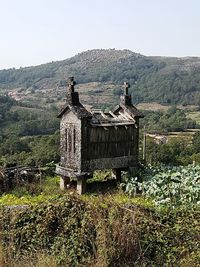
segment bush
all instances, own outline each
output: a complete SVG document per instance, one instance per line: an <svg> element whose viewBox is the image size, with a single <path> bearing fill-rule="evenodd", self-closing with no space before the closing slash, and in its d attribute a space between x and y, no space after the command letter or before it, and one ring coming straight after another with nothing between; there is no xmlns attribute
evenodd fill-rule
<svg viewBox="0 0 200 267"><path fill-rule="evenodd" d="M2 207L0 211L1 241L5 259L13 259L17 262L31 254L30 263L36 259L38 254L48 255L56 261L57 266L151 266L179 266L183 263L187 266L188 261L193 266L197 266L199 246L198 237L199 230L198 217L198 213L184 210L175 211L171 212L167 211L161 211L134 204L131 199L120 203L115 200L111 197L78 197L75 195L65 195L58 199L42 205L38 205L31 207Z"/></svg>

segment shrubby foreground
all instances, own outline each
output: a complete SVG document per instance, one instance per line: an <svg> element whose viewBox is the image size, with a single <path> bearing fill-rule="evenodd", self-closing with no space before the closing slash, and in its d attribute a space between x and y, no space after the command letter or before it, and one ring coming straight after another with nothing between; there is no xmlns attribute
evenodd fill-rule
<svg viewBox="0 0 200 267"><path fill-rule="evenodd" d="M24 206L2 206L0 210L1 252L0 258L2 266L121 266L198 266L200 249L199 246L199 212L196 210L182 209L174 210L166 208L157 209L151 201L140 197L130 198L121 193L97 196L91 195L81 196L71 193L55 197L48 203Z"/></svg>

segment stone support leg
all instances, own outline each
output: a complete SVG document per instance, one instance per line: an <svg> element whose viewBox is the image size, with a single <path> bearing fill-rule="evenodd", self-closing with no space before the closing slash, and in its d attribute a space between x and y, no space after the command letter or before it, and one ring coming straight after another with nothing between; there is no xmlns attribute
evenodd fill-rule
<svg viewBox="0 0 200 267"><path fill-rule="evenodd" d="M60 179L60 188L61 190L65 190L69 187L70 179L71 178L67 177L61 176Z"/></svg>
<svg viewBox="0 0 200 267"><path fill-rule="evenodd" d="M77 193L80 195L84 194L86 191L86 177L78 177L77 180Z"/></svg>

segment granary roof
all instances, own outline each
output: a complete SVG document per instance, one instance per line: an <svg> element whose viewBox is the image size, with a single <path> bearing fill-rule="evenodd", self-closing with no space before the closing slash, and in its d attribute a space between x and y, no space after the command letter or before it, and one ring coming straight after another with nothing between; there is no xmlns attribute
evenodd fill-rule
<svg viewBox="0 0 200 267"><path fill-rule="evenodd" d="M100 110L92 110L92 117L90 123L93 126L111 126L130 125L135 124L135 122L134 118L133 118L127 114L125 114L121 112L117 114L115 114L111 111L107 112L104 112Z"/></svg>
<svg viewBox="0 0 200 267"><path fill-rule="evenodd" d="M73 112L79 119L84 118L88 118L92 117L92 114L88 111L86 110L84 106L80 103L76 105L66 103L60 112L58 116L58 118L61 118L63 114L67 112L69 110Z"/></svg>
<svg viewBox="0 0 200 267"><path fill-rule="evenodd" d="M116 106L113 110L113 113L116 114L120 112L120 110L122 110L126 113L130 115L130 116L134 118L134 117L143 118L144 116L136 107L131 104L132 105L125 105L122 103L120 103L120 104Z"/></svg>

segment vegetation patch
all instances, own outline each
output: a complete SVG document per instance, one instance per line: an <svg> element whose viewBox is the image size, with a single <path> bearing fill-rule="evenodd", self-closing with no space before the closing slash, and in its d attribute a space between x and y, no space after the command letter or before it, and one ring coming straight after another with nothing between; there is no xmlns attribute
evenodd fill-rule
<svg viewBox="0 0 200 267"><path fill-rule="evenodd" d="M126 195L119 189L114 193L78 195L72 191L62 194L55 190L58 185L58 177L45 179L32 196L27 193L23 194L16 190L9 194L4 194L0 199L0 237L1 241L0 256L1 266L38 266L49 266L53 267L60 266L120 266L134 266L138 267L149 266L198 266L200 260L199 233L200 229L199 224L200 215L198 206L199 202L199 179L200 167L186 167L150 167L141 171L136 178L130 178L120 186L126 190ZM99 180L97 171L93 182ZM107 176L109 172L103 172L101 177ZM138 195L138 189L143 193Z"/></svg>
<svg viewBox="0 0 200 267"><path fill-rule="evenodd" d="M28 254L31 258L31 262L37 264L38 260L38 255L45 255L52 259L52 266L165 266L169 266L173 265L178 266L187 266L189 261L192 265L189 266L198 266L199 246L198 234L199 230L198 219L199 213L183 210L178 212L167 210L159 211L155 208L135 204L127 198L107 196L103 196L92 198L82 197L66 194L55 201L30 207L25 209L12 209L5 207L0 209L1 243L2 244L1 261L21 264L27 260Z"/></svg>
<svg viewBox="0 0 200 267"><path fill-rule="evenodd" d="M137 177L133 177L127 182L126 187L126 192L130 195L135 195L138 189L143 195L152 199L153 201L158 207L167 206L175 210L178 207L186 207L191 209L195 207L200 204L200 166L190 166L190 165L186 167L181 166L173 167L165 167L167 166L155 167L149 166L144 169Z"/></svg>

